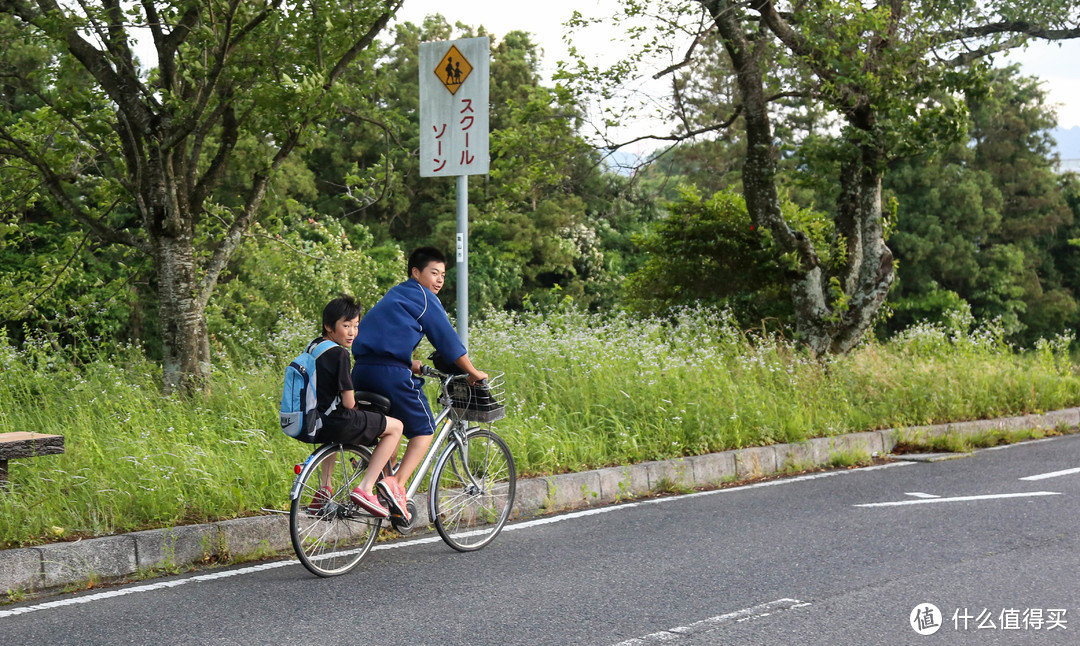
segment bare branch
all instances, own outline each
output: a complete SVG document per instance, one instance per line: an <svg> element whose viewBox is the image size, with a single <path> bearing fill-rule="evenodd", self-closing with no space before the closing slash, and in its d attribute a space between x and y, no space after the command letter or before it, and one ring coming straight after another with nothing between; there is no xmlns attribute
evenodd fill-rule
<svg viewBox="0 0 1080 646"><path fill-rule="evenodd" d="M696 48L702 41L708 32L702 32L698 33L693 42L689 45L682 61L672 65L654 74L652 78L656 80L668 74L672 73L689 65L693 62L693 53Z"/></svg>
<svg viewBox="0 0 1080 646"><path fill-rule="evenodd" d="M685 133L670 135L645 135L629 140L618 143L609 143L605 148L614 151L638 142L650 140L679 142L699 136L706 133L719 131L731 127L734 123L743 113L743 104L737 104L729 117L723 121L691 130L688 127ZM805 98L807 94L800 92L782 92L767 96L766 102L774 102L786 98Z"/></svg>
<svg viewBox="0 0 1080 646"><path fill-rule="evenodd" d="M977 49L969 50L950 59L942 60L942 64L947 67L954 68L966 66L977 60L998 52L1007 51L1023 45L1027 38L1026 36L1013 36L1015 37L1000 42Z"/></svg>
<svg viewBox="0 0 1080 646"><path fill-rule="evenodd" d="M934 40L935 45L939 45L967 38L978 38L1001 34L1022 34L1032 38L1047 40L1065 40L1080 37L1080 27L1068 29L1051 29L1041 25L1025 21L1004 21L1000 22L941 32Z"/></svg>
<svg viewBox="0 0 1080 646"><path fill-rule="evenodd" d="M118 231L104 224L105 219L117 203L111 206L101 218L95 219L84 211L68 194L64 187L64 181L45 160L34 154L25 143L13 137L7 129L0 125L0 136L12 144L14 155L32 165L43 179L43 183L51 197L66 211L91 231L95 236L104 241L131 246L146 252L151 251L148 243L140 238L125 232Z"/></svg>
<svg viewBox="0 0 1080 646"><path fill-rule="evenodd" d="M207 304L218 278L242 240L243 235L254 220L263 201L270 181L274 173L288 157L299 142L303 130L296 129L289 132L272 161L267 171L256 174L241 214L236 217L216 248L207 266L206 271L198 287L197 298L203 308Z"/></svg>
<svg viewBox="0 0 1080 646"><path fill-rule="evenodd" d="M248 239L263 238L280 244L295 253L312 259L318 261L322 261L326 260L326 256L316 256L305 252L287 243L279 237L270 236L265 234L261 234L245 233L243 237Z"/></svg>
<svg viewBox="0 0 1080 646"><path fill-rule="evenodd" d="M223 103L222 125L221 140L216 155L210 163L202 176L194 186L190 197L192 206L197 207L202 204L224 172L226 164L234 148L239 136L239 129L233 108L230 103ZM193 162L198 158L193 158Z"/></svg>
<svg viewBox="0 0 1080 646"><path fill-rule="evenodd" d="M353 213L364 210L382 200L389 190L390 180L390 139L391 135L389 127L386 124L363 116L350 109L344 109L344 112L355 119L370 123L382 129L384 136L384 142L386 147L386 151L384 155L384 180L381 192L374 200L367 204L363 204L360 208L353 211ZM350 197L356 200L352 195L350 187L345 188Z"/></svg>

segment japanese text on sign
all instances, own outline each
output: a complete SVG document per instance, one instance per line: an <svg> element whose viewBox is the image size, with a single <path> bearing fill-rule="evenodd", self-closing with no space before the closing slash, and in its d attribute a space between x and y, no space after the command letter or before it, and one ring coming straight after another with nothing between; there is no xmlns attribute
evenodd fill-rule
<svg viewBox="0 0 1080 646"><path fill-rule="evenodd" d="M473 38L449 42L421 43L420 48L420 150L421 176L427 177L487 174L489 161L488 128L488 72L489 38Z"/></svg>

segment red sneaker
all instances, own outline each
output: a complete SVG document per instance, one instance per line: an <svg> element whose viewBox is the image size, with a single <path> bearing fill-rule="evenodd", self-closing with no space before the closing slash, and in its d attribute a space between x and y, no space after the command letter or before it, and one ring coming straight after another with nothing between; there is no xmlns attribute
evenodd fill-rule
<svg viewBox="0 0 1080 646"><path fill-rule="evenodd" d="M389 518L389 512L378 500L376 496L363 490L359 487L355 487L350 493L350 498L352 502L372 515L381 518Z"/></svg>
<svg viewBox="0 0 1080 646"><path fill-rule="evenodd" d="M403 487L399 484L394 476L387 476L377 481L376 485L384 495L393 511L404 518L407 524L411 519L407 509L406 493Z"/></svg>
<svg viewBox="0 0 1080 646"><path fill-rule="evenodd" d="M325 486L319 488L313 496L311 503L308 506L308 511L315 512L321 511L324 505L332 499L333 492L331 488Z"/></svg>

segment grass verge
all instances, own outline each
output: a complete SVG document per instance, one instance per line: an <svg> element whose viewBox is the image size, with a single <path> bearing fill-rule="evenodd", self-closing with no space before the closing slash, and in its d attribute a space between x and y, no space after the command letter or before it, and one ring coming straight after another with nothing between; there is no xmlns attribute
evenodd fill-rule
<svg viewBox="0 0 1080 646"><path fill-rule="evenodd" d="M1068 356L1070 337L1045 342L1025 353L1006 344L999 329L954 322L953 327L920 325L885 343L867 343L846 356L816 360L783 338L745 335L720 311L688 308L669 320L598 317L572 311L540 316L489 315L471 330L471 354L478 367L506 372L507 418L495 426L511 447L520 477L570 472L877 429L1006 416L1068 407L1080 404L1080 371ZM10 462L12 492L0 494L0 547L12 547L253 515L262 507L284 509L294 467L311 449L276 431L282 367L308 340L308 326L286 322L267 339L218 339L235 354L219 351L208 397L163 397L159 391L160 369L134 349L126 347L83 365L66 364L46 344L14 347L0 336L0 431L32 431L65 435L65 454Z"/></svg>

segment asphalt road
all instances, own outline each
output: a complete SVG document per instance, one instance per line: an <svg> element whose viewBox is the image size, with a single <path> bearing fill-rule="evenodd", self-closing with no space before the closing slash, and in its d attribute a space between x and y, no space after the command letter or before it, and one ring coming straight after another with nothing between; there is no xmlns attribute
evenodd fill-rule
<svg viewBox="0 0 1080 646"><path fill-rule="evenodd" d="M476 553L458 554L435 538L398 540L380 545L355 571L339 578L318 579L293 562L277 561L0 606L0 641L4 644L567 644L872 644L1080 644L1080 539L1077 532L1080 491L1080 435L979 452L970 458L928 463L899 462L868 469L835 471L710 492L630 503L511 525L492 545ZM909 622L917 608L923 621L924 637Z"/></svg>

